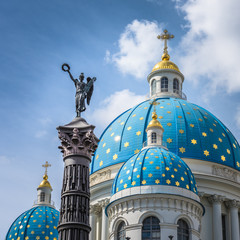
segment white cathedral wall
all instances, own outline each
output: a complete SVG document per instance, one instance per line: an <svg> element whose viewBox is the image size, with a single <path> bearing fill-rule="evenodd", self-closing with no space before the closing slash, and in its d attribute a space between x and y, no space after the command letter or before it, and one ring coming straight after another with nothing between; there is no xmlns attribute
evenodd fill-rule
<svg viewBox="0 0 240 240"><path fill-rule="evenodd" d="M195 177L198 186L198 190L201 201L206 210L201 222L201 240L209 239L214 240L213 231L214 233L213 214L213 204L209 200L210 197L215 195L221 197L221 214L226 214L227 226L227 240L234 240L232 237L230 208L225 205L232 200L240 201L240 179L239 172L231 168L221 165L209 162L192 159L183 159L190 167ZM98 219L102 219L102 207L100 207L102 201L107 199L109 201L111 194L112 183L119 169L123 163L121 163L101 170L95 173L90 176L91 186L91 206L99 206L97 217ZM100 228L99 238L92 238L92 240L106 240L101 238L102 231L109 231ZM240 229L240 224L239 227L238 232Z"/></svg>

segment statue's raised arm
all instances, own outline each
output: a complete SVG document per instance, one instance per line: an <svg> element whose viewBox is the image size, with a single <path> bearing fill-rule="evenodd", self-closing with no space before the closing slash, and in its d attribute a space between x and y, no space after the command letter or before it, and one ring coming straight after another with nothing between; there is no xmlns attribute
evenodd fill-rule
<svg viewBox="0 0 240 240"><path fill-rule="evenodd" d="M87 83L84 82L84 75L82 72L80 76L79 75L79 80L73 78L72 74L70 72L70 66L66 63L62 65L62 70L69 73L69 75L71 79L75 84L76 90L75 100L77 117L80 117L81 113L82 112L86 110L85 101L86 97L87 99L87 103L89 106L93 90L93 84L96 79L95 77L92 78L88 77L87 79Z"/></svg>

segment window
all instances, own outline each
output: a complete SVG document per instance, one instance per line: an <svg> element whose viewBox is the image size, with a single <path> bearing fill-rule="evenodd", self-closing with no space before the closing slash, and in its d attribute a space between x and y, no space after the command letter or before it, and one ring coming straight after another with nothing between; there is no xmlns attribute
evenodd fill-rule
<svg viewBox="0 0 240 240"><path fill-rule="evenodd" d="M121 222L118 227L117 230L117 240L125 240L125 223L123 222Z"/></svg>
<svg viewBox="0 0 240 240"><path fill-rule="evenodd" d="M154 78L151 83L151 89L152 95L156 94L156 81Z"/></svg>
<svg viewBox="0 0 240 240"><path fill-rule="evenodd" d="M157 143L157 137L155 132L154 131L151 135L151 143Z"/></svg>
<svg viewBox="0 0 240 240"><path fill-rule="evenodd" d="M175 78L173 81L173 92L175 93L179 93L179 83L178 79Z"/></svg>
<svg viewBox="0 0 240 240"><path fill-rule="evenodd" d="M42 192L40 194L40 202L44 202L45 200L45 194L46 193Z"/></svg>
<svg viewBox="0 0 240 240"><path fill-rule="evenodd" d="M181 219L180 220L179 219L177 223L178 225L177 232L178 234L178 238L176 239L181 240L189 240L189 228L187 222Z"/></svg>
<svg viewBox="0 0 240 240"><path fill-rule="evenodd" d="M222 215L222 231L223 235L222 233L223 237L223 240L227 240L226 233L226 215Z"/></svg>
<svg viewBox="0 0 240 240"><path fill-rule="evenodd" d="M147 218L143 221L142 234L142 240L160 240L160 226L159 224L160 222L158 218L152 216Z"/></svg>
<svg viewBox="0 0 240 240"><path fill-rule="evenodd" d="M162 77L164 78L161 78L161 92L168 92L168 79L166 77Z"/></svg>

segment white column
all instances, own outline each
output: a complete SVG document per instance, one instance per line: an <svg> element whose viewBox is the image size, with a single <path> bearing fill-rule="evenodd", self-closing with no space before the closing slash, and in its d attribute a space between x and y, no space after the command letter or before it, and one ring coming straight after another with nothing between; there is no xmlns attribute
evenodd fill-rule
<svg viewBox="0 0 240 240"><path fill-rule="evenodd" d="M100 230L99 227L99 214L101 210L100 206L96 204L97 205L91 205L90 208L90 222L91 230L89 238L89 240L100 240L98 236L99 236L98 231Z"/></svg>
<svg viewBox="0 0 240 240"><path fill-rule="evenodd" d="M106 199L102 200L100 204L101 204L102 210L102 227L101 236L101 240L108 240L108 219L105 213L105 209L109 202L109 199Z"/></svg>
<svg viewBox="0 0 240 240"><path fill-rule="evenodd" d="M223 239L222 232L222 222L221 207L221 203L223 200L224 199L220 196L216 195L212 195L212 196L208 198L211 203L212 203L213 209L213 219L212 217L213 223L212 221L213 227L213 240L221 240Z"/></svg>
<svg viewBox="0 0 240 240"><path fill-rule="evenodd" d="M226 202L227 207L231 208L230 209L230 214L231 224L230 222L231 228L231 240L239 240L239 219L238 212L239 202L235 200L231 200L231 201Z"/></svg>

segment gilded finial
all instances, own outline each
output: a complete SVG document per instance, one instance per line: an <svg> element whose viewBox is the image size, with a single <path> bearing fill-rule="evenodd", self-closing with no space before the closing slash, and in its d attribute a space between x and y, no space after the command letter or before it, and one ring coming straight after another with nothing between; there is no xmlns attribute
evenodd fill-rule
<svg viewBox="0 0 240 240"><path fill-rule="evenodd" d="M46 161L45 164L44 164L41 166L45 168L45 172L43 178L43 180L38 187L38 188L45 187L49 187L51 190L52 188L48 180L47 169L49 167L51 167L51 164L48 163L48 161Z"/></svg>
<svg viewBox="0 0 240 240"><path fill-rule="evenodd" d="M162 60L169 60L170 58L170 57L167 50L168 48L167 44L167 40L169 40L175 37L174 36L174 35L171 34L165 29L163 33L162 34L157 36L158 39L162 39L164 42L164 49L162 57Z"/></svg>
<svg viewBox="0 0 240 240"><path fill-rule="evenodd" d="M160 104L160 103L155 100L157 99L153 99L153 101L148 104L155 106L154 107L154 109L152 113L152 119L149 124L148 123L147 129L151 127L156 127L164 129L163 128L161 124L157 119L158 119L158 117L156 113L156 106Z"/></svg>
<svg viewBox="0 0 240 240"><path fill-rule="evenodd" d="M45 168L45 175L47 175L47 168L52 166L50 165L52 164L47 163L49 162L47 160L46 163L43 165L41 166Z"/></svg>

